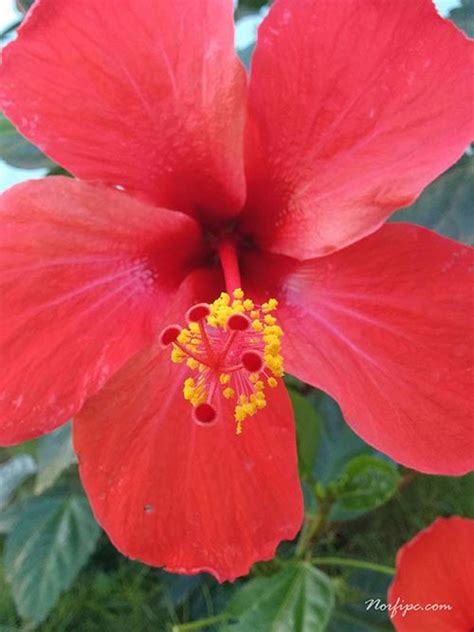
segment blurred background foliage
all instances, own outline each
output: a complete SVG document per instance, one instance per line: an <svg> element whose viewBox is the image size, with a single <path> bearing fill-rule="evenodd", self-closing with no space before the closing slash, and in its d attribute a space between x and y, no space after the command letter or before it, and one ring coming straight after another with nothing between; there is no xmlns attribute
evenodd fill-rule
<svg viewBox="0 0 474 632"><path fill-rule="evenodd" d="M71 445L70 424L43 438L16 447L0 449L0 632L39 630L43 632L124 632L216 630L240 632L277 630L348 632L392 631L387 613L365 609L365 599L385 599L398 548L438 516L457 514L474 518L474 474L458 478L427 476L398 466L360 440L345 423L337 405L327 396L288 376L287 381L295 410L301 480L305 497L305 523L296 541L282 544L274 561L256 564L249 577L221 586L210 575L178 576L125 559L113 548L94 520L78 478L76 461ZM393 221L412 221L466 243L474 243L472 213L474 160L471 148L462 159L428 188L411 208L397 215ZM0 115L0 157L7 165L44 174L63 172L17 133L7 120ZM236 9L238 51L249 67L257 27L268 7L260 0L245 0ZM474 35L474 0L462 0L461 6L452 10L450 16L467 34ZM17 0L18 8L25 13L33 0ZM12 36L13 28L2 34L3 43Z"/></svg>

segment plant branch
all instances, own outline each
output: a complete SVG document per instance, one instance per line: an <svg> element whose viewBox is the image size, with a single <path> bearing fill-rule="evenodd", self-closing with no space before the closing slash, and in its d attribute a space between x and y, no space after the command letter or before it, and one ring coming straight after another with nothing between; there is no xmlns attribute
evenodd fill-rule
<svg viewBox="0 0 474 632"><path fill-rule="evenodd" d="M344 566L354 568L374 571L393 576L395 575L395 568L367 561L350 558L330 557L316 557L311 560L312 564L321 565L325 565Z"/></svg>

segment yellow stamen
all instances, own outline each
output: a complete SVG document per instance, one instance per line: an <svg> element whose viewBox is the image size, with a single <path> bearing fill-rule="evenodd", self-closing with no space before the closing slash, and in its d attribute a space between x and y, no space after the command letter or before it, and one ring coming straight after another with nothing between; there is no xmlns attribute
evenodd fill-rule
<svg viewBox="0 0 474 632"><path fill-rule="evenodd" d="M235 399L234 415L237 435L243 432L243 421L254 416L267 405L265 387L275 388L278 384L278 379L284 376L283 359L281 352L281 339L284 333L277 323L277 318L272 314L278 306L278 301L272 298L262 305L255 305L251 299L246 298L242 289L238 288L230 295L224 291L209 307L209 315L201 322L192 322L180 332L176 343L172 343L171 360L177 364L185 363L195 376L186 378L183 388L183 397L195 407L203 403L210 402L217 388L225 399L230 400ZM249 373L242 362L242 354L250 350L262 355L263 365L259 372ZM251 319L251 327L242 331L228 327L229 319L236 314L244 314Z"/></svg>

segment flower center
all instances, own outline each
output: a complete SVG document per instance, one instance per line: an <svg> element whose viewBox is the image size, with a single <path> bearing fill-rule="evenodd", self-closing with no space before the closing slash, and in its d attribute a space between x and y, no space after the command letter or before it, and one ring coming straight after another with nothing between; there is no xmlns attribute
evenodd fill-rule
<svg viewBox="0 0 474 632"><path fill-rule="evenodd" d="M283 334L274 314L278 304L277 299L271 299L262 305L255 305L253 301L245 297L242 289L235 289L231 295L224 292L211 304L197 304L190 308L186 315L188 325L185 329L177 325L171 325L161 332L160 342L165 346L171 346L171 360L177 364L186 363L190 373L184 380L183 396L194 408L194 420L200 424L208 424L217 420L219 396L235 402L234 413L237 434L242 433L242 421L253 416L267 405L265 391L267 387L275 388L283 374L283 359L281 355L281 338Z"/></svg>

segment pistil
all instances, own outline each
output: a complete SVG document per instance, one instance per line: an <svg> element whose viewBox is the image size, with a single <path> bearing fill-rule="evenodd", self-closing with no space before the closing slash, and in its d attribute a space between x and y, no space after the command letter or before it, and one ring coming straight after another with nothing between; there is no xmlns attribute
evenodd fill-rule
<svg viewBox="0 0 474 632"><path fill-rule="evenodd" d="M283 363L280 340L283 333L270 312L276 311L277 301L273 299L261 306L255 306L252 300L245 299L243 291L237 287L232 298L225 292L210 305L201 303L194 306L186 313L188 328L181 328L177 325L171 325L162 332L160 339L163 346L172 346L171 360L177 363L186 363L191 372L184 382L183 396L194 406L193 416L196 423L208 425L218 420L218 406L220 398L235 400L234 414L237 434L242 432L242 422L266 406L265 386L277 387L277 379L283 377Z"/></svg>
<svg viewBox="0 0 474 632"><path fill-rule="evenodd" d="M234 291L242 287L238 257L235 240L232 236L226 236L219 241L218 252L225 280L226 287L228 295L232 295Z"/></svg>

